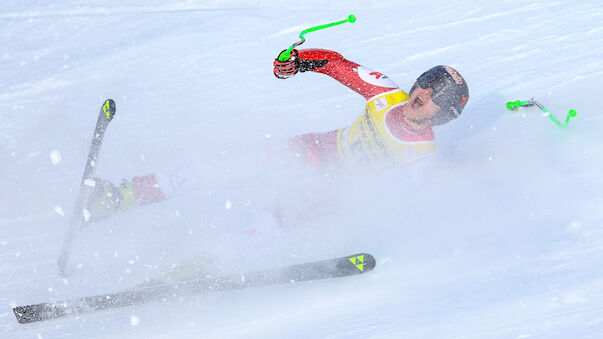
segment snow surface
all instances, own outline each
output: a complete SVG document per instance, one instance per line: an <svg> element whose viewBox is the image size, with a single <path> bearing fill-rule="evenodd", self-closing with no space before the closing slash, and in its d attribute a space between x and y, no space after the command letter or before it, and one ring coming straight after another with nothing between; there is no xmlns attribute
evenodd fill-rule
<svg viewBox="0 0 603 339"><path fill-rule="evenodd" d="M0 178L0 338L599 338L603 337L603 119L598 115L603 77L603 5L600 0L574 1L347 1L114 1L27 1L0 2ZM288 136L311 131L326 131L348 125L362 112L364 99L321 74L301 74L285 82L273 78L272 58L295 41L301 29L346 18L352 12L358 22L309 34L303 47L330 48L367 67L383 72L407 90L422 71L437 64L449 64L461 72L469 84L471 98L460 119L436 129L439 150L432 169L419 176L411 170L386 170L327 178L292 170L270 169L257 160L265 151L285 144ZM10 307L120 290L160 276L182 260L198 255L208 258L208 270L229 272L271 267L362 252L370 252L379 260L375 272L358 277L255 289L148 304L26 325L16 323ZM56 261L75 200L98 108L107 97L117 100L117 114L107 133L97 174L114 181L152 172L194 168L200 181L192 189L170 200L98 223L78 233L67 280L58 277ZM260 210L276 201L310 211L326 197L338 196L335 212L321 214L288 230L250 237L243 230L262 218ZM534 97L561 119L571 107L579 113L567 130L558 129L536 110L507 113L504 102ZM343 188L331 190L334 180Z"/></svg>

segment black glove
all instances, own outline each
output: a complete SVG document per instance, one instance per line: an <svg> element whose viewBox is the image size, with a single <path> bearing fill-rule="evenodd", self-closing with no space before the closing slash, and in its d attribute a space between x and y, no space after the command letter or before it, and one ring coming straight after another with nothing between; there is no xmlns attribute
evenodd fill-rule
<svg viewBox="0 0 603 339"><path fill-rule="evenodd" d="M285 61L279 61L278 55L273 64L274 66L274 74L277 78L282 79L286 79L291 77L295 75L299 71L300 67L300 63L301 61L299 56L299 52L295 49L291 50L291 55L289 59ZM282 52L278 54L280 55Z"/></svg>

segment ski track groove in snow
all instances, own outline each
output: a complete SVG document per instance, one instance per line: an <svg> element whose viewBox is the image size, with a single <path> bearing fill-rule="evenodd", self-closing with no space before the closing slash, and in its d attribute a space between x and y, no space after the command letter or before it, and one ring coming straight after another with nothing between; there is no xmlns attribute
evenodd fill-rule
<svg viewBox="0 0 603 339"><path fill-rule="evenodd" d="M143 7L121 8L112 6L104 8L84 8L76 10L68 10L52 11L54 10L42 11L12 12L0 14L0 20L30 19L45 18L55 19L60 18L85 17L124 15L155 14L177 14L201 12L237 12L257 9L252 7L242 8L167 8L163 9L159 8L147 8Z"/></svg>

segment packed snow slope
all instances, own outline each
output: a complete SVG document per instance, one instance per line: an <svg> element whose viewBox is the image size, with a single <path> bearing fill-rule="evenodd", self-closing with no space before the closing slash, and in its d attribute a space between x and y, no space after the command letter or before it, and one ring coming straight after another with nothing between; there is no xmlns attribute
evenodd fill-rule
<svg viewBox="0 0 603 339"><path fill-rule="evenodd" d="M0 5L0 338L458 338L600 338L603 330L603 119L599 111L603 76L603 4L599 0L573 1L317 1L29 1L1 1ZM353 12L358 22L310 33L303 47L334 49L353 61L382 72L406 90L423 71L437 64L452 65L469 83L471 98L460 119L435 129L439 153L422 169L375 169L330 176L297 168L270 168L263 155L286 144L287 137L306 132L327 131L351 124L363 111L364 99L324 75L305 73L283 82L272 75L272 60L306 28L343 19ZM363 276L194 297L100 312L28 325L17 324L10 308L15 306L121 290L160 276L180 262L198 255L209 272L239 272L363 252L371 252L378 260L376 271ZM105 98L115 98L118 113L106 134L96 175L116 182L136 175L192 169L192 188L175 198L91 225L77 234L66 280L58 277L56 260L71 215L99 107ZM534 97L562 120L570 107L579 112L566 131L555 126L535 108L507 113L505 102ZM285 229L271 229L264 209L275 204L287 206L296 222ZM248 236L247 227L268 225L260 235Z"/></svg>

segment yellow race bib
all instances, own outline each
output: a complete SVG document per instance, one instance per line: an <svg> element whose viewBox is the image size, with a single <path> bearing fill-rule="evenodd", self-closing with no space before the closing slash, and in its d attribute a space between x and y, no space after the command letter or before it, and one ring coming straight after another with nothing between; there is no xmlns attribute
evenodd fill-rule
<svg viewBox="0 0 603 339"><path fill-rule="evenodd" d="M410 131L405 135L394 136L386 124L386 116L392 109L403 105L409 98L409 94L397 89L392 91L380 94L368 100L366 106L364 114L358 118L351 126L338 130L337 137L337 146L340 158L346 161L366 164L380 162L391 163L397 165L406 164L432 154L435 152L435 142L431 133L423 136L415 134Z"/></svg>

